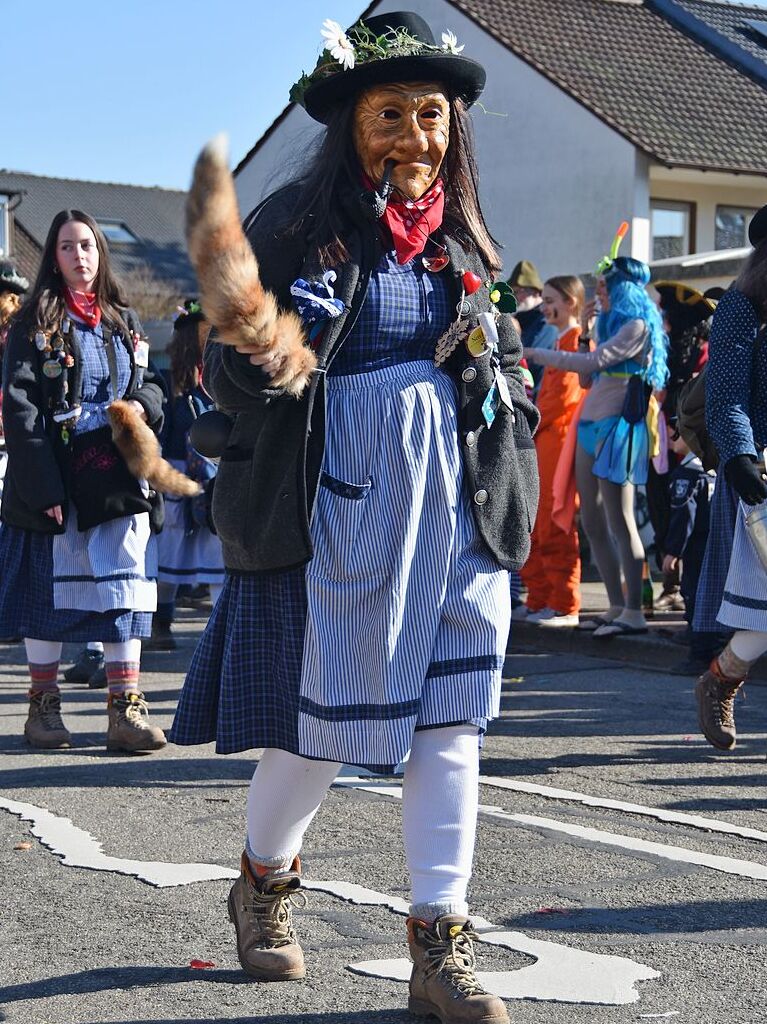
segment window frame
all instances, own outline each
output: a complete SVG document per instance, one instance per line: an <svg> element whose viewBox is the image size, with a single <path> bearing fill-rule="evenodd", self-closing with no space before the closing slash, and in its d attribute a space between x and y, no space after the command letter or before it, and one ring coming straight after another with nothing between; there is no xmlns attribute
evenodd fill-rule
<svg viewBox="0 0 767 1024"><path fill-rule="evenodd" d="M651 261L666 258L676 258L681 259L696 252L696 234L697 204L693 201L650 197L650 235ZM687 217L686 246L688 251L664 257L655 255L654 242L656 237L653 231L653 214L657 209L686 213Z"/></svg>
<svg viewBox="0 0 767 1024"><path fill-rule="evenodd" d="M118 219L102 218L96 217L96 222L110 245L135 245L139 244L139 239L123 221ZM130 237L124 238L110 238L108 233L110 229L117 229L123 232Z"/></svg>
<svg viewBox="0 0 767 1024"><path fill-rule="evenodd" d="M0 193L0 257L9 258L11 249L10 226L10 201L12 197L5 193Z"/></svg>
<svg viewBox="0 0 767 1024"><path fill-rule="evenodd" d="M729 249L745 248L749 245L748 236L748 228L751 220L758 210L758 207L742 206L729 203L717 203L715 207L714 228L714 241L715 251L726 251ZM718 221L720 210L724 210L750 214L744 225L744 234L742 242L738 245L734 246L724 246L720 247L717 242Z"/></svg>

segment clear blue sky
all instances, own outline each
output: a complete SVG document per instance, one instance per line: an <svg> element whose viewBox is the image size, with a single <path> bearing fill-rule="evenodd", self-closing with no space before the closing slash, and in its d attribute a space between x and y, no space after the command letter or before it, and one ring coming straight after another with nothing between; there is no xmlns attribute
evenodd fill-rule
<svg viewBox="0 0 767 1024"><path fill-rule="evenodd" d="M100 0L79 11L58 0L30 0L4 5L2 49L4 113L0 144L0 168L64 177L186 188L196 152L209 137L223 130L229 133L233 163L239 161L287 102L289 87L302 71L311 69L320 50L320 25L327 16L348 26L366 6L365 0ZM751 0L766 6L767 0Z"/></svg>
<svg viewBox="0 0 767 1024"><path fill-rule="evenodd" d="M0 168L63 177L187 189L195 155L208 138L222 130L228 132L233 163L240 160L288 101L289 88L303 70L311 70L321 49L321 24L328 16L347 26L367 7L366 0L98 0L79 10L59 0L23 0L12 5L0 0L2 11L2 89L5 99L0 144Z"/></svg>

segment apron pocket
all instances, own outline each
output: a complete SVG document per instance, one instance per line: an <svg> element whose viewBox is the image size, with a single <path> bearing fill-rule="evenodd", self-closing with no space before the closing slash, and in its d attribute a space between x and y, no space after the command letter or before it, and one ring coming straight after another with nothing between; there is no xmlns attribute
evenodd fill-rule
<svg viewBox="0 0 767 1024"><path fill-rule="evenodd" d="M373 483L371 479L361 484L346 482L323 471L320 481L312 531L314 547L314 555L306 570L310 576L338 581L348 581L374 578L384 574L384 539L375 525Z"/></svg>

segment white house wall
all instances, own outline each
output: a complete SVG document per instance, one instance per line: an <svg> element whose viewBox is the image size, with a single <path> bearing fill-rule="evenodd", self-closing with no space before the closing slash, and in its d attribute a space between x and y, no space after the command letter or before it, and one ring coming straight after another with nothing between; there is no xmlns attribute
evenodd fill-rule
<svg viewBox="0 0 767 1024"><path fill-rule="evenodd" d="M479 160L482 204L491 230L504 247L502 254L507 273L521 257L533 260L543 275L588 272L605 252L620 222L637 218L635 248L630 234L623 251L647 258L646 222L648 207L646 160L634 147L539 73L524 63L444 0L409 0L407 7L423 15L438 37L444 28L455 32L467 55L478 60L488 69L488 83L479 106L472 110ZM253 207L286 176L289 165L296 166L317 130L303 110L294 108L238 175L237 186L243 211ZM402 0L382 0L375 14L402 9Z"/></svg>

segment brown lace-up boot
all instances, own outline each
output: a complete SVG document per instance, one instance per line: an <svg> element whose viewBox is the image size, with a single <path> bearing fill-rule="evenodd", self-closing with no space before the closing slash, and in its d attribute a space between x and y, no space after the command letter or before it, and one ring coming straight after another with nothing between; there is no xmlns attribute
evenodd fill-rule
<svg viewBox="0 0 767 1024"><path fill-rule="evenodd" d="M289 872L271 872L259 878L253 871L245 852L241 860L241 874L231 889L228 901L229 917L236 929L238 956L243 970L250 976L262 981L285 981L303 978L305 974L303 952L297 940L292 924L292 899L301 892L300 859L296 857Z"/></svg>
<svg viewBox="0 0 767 1024"><path fill-rule="evenodd" d="M408 1010L416 1016L436 1016L444 1024L509 1024L509 1017L502 1000L485 992L475 976L475 961L473 944L476 937L471 923L466 917L446 914L438 918L431 926L415 918L408 918L408 941L414 965L410 981Z"/></svg>
<svg viewBox="0 0 767 1024"><path fill-rule="evenodd" d="M698 680L696 686L699 725L708 742L719 749L726 750L734 749L736 743L736 730L734 716L735 696L744 683L749 669L752 663L742 660L735 655L728 644L718 657L713 659L709 668Z"/></svg>
<svg viewBox="0 0 767 1024"><path fill-rule="evenodd" d="M147 704L143 694L134 692L110 695L108 702L108 716L107 749L111 751L121 750L130 753L144 753L160 749L165 746L167 741L163 732L159 727L150 725Z"/></svg>
<svg viewBox="0 0 767 1024"><path fill-rule="evenodd" d="M63 749L71 747L71 735L64 725L61 715L60 695L58 691L44 691L40 692L30 692L28 717L24 729L24 735L30 746L40 749Z"/></svg>

